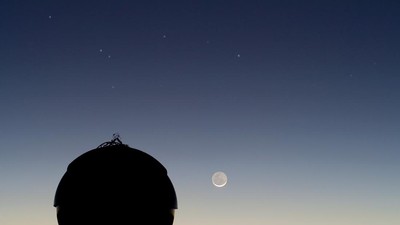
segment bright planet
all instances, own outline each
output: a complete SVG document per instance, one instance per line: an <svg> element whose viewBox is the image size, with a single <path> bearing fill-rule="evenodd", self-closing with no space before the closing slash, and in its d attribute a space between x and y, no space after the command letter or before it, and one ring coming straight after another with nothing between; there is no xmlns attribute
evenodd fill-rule
<svg viewBox="0 0 400 225"><path fill-rule="evenodd" d="M219 172L215 172L212 176L212 182L214 186L219 187L224 187L227 183L227 176L224 172L218 171Z"/></svg>

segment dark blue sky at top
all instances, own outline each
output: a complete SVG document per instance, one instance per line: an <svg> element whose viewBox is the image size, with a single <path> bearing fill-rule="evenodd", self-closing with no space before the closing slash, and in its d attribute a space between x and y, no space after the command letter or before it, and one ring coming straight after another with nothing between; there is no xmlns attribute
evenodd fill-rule
<svg viewBox="0 0 400 225"><path fill-rule="evenodd" d="M397 11L398 3L361 2L295 1L185 1L168 3L160 1L116 1L59 2L51 1L38 3L31 1L5 1L6 7L2 7L2 50L3 74L10 74L3 80L12 82L3 90L34 90L39 93L50 91L67 93L72 90L85 91L115 82L115 86L124 84L129 80L130 89L147 92L173 94L187 93L199 96L232 94L240 92L256 97L264 97L270 88L279 89L275 93L280 96L296 91L312 96L317 91L311 85L320 86L326 92L332 91L336 97L358 94L356 89L366 91L365 95L383 95L395 78L396 64L398 58L399 18ZM152 82L171 87L169 91L160 89L154 83L154 91ZM65 77L65 73L82 73L78 76ZM17 75L11 75L15 68L23 71ZM348 75L353 76L356 81L349 81ZM30 87L23 87L22 83L28 83ZM99 55L99 49L103 49L104 53ZM235 57L241 55L240 61Z"/></svg>
<svg viewBox="0 0 400 225"><path fill-rule="evenodd" d="M17 67L21 69L38 67L42 65L65 66L66 72L74 65L78 68L112 72L112 69L136 67L151 69L178 74L172 69L179 66L192 71L205 70L200 79L207 81L215 78L207 75L208 70L232 70L232 79L223 79L228 81L236 79L253 84L247 75L255 79L265 79L265 74L255 77L256 71L271 71L280 76L285 73L290 73L294 79L321 80L337 77L335 73L363 74L370 80L379 75L383 76L394 69L399 47L397 43L400 33L397 27L399 20L397 12L399 6L397 2L356 1L307 1L303 2L293 1L174 1L170 3L162 1L115 1L87 1L83 2L43 1L39 4L32 1L4 1L2 9L2 49L5 65ZM114 64L100 61L98 49L104 49L104 57L111 54ZM123 78L116 70L113 75L115 81ZM242 65L234 61L237 54L241 54ZM51 71L46 71L45 75L36 78L45 81ZM196 80L196 75L185 72L185 76ZM160 73L154 73L153 77L161 78L166 76ZM378 70L373 68L379 64Z"/></svg>
<svg viewBox="0 0 400 225"><path fill-rule="evenodd" d="M131 1L2 1L0 9L1 42L0 46L1 100L7 106L1 114L10 131L20 126L35 127L35 121L60 120L55 124L64 125L91 124L113 118L121 124L136 113L141 118L159 113L164 115L154 120L159 129L164 124L170 129L174 125L164 121L173 120L177 125L226 130L242 127L261 136L263 131L285 135L291 132L305 135L327 131L355 135L362 131L364 135L392 135L397 132L400 93L398 89L400 48L399 2L393 1Z"/></svg>

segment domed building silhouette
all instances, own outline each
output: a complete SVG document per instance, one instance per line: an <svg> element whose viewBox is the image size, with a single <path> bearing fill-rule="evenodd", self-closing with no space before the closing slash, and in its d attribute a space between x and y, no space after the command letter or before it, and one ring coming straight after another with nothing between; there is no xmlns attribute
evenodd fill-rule
<svg viewBox="0 0 400 225"><path fill-rule="evenodd" d="M57 218L59 225L80 225L127 224L172 225L174 218L174 212L177 207L177 199L175 190L164 166L149 154L121 143L117 136L112 141L104 143L97 148L89 151L78 157L70 163L57 188L53 205L57 208Z"/></svg>

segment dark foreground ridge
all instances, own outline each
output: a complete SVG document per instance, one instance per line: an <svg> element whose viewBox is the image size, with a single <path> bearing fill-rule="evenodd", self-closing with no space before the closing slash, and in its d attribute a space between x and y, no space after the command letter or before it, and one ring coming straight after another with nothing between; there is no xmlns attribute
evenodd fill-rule
<svg viewBox="0 0 400 225"><path fill-rule="evenodd" d="M118 138L107 142L94 149L83 154L70 163L56 190L54 205L57 209L57 217L59 225L80 225L127 224L172 225L174 217L174 211L177 207L177 197L172 183L168 176L167 171L163 165L149 154L124 144Z"/></svg>

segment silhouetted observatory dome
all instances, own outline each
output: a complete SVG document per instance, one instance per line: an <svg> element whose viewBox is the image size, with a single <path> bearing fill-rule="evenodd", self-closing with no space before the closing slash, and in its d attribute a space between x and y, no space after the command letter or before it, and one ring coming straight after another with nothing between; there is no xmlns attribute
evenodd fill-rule
<svg viewBox="0 0 400 225"><path fill-rule="evenodd" d="M149 224L153 225L162 224L173 224L174 212L177 207L177 200L175 190L164 166L154 158L148 154L123 144L115 144L97 148L84 153L70 163L56 190L54 205L57 209L57 218L59 225L98 224Z"/></svg>

